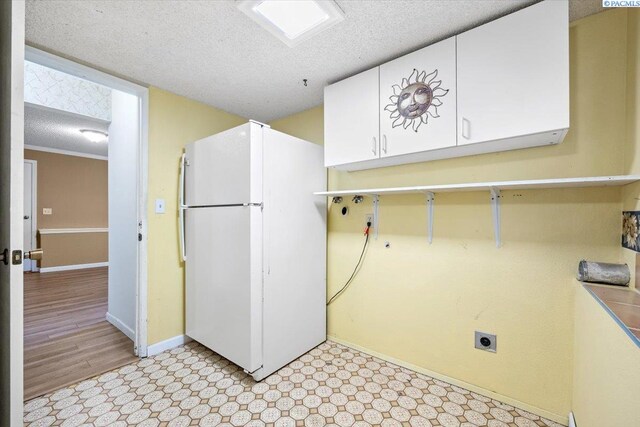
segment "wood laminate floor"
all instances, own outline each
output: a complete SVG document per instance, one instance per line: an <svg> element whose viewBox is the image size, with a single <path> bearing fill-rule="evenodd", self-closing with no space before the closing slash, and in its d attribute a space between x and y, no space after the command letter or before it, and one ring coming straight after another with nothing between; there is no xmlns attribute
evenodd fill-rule
<svg viewBox="0 0 640 427"><path fill-rule="evenodd" d="M24 396L26 400L132 362L137 360L133 353L133 341L105 320L107 308L107 287L108 267L90 269L47 273L25 273L24 280Z"/></svg>

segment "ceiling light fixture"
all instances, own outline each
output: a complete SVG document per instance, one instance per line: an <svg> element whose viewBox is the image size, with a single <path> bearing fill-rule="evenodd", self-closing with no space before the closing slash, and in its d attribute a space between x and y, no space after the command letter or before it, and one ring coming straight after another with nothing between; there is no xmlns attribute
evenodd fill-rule
<svg viewBox="0 0 640 427"><path fill-rule="evenodd" d="M90 141L94 143L97 143L106 142L108 138L108 134L104 132L93 130L85 129L81 129L80 131L83 135L86 138Z"/></svg>
<svg viewBox="0 0 640 427"><path fill-rule="evenodd" d="M327 29L344 20L344 14L334 0L299 0L295 1L279 0L238 0L237 4L239 9L290 47L294 46L320 32Z"/></svg>

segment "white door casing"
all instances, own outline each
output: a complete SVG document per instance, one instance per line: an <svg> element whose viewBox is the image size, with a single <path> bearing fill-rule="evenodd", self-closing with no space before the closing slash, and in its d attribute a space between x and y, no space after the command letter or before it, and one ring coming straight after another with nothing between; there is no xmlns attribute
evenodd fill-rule
<svg viewBox="0 0 640 427"><path fill-rule="evenodd" d="M0 379L0 425L14 427L23 426L23 274L21 262L13 263L11 253L18 250L18 261L23 245L23 214L24 104L23 97L24 79L23 75L24 63L24 2L16 1L0 2L0 252L7 250L6 264L0 260Z"/></svg>
<svg viewBox="0 0 640 427"><path fill-rule="evenodd" d="M58 70L138 97L138 120L139 126L137 139L133 142L136 146L138 162L138 173L135 184L131 182L126 186L136 192L137 208L137 232L142 236L138 243L136 257L138 261L137 274L135 286L136 323L135 332L135 353L144 358L147 354L147 251L147 232L148 166L148 126L149 92L148 88L51 54L32 47L26 46L26 60Z"/></svg>
<svg viewBox="0 0 640 427"><path fill-rule="evenodd" d="M380 123L381 157L386 157L456 146L456 51L455 38L450 38L443 41L426 47L384 64L380 66Z"/></svg>
<svg viewBox="0 0 640 427"><path fill-rule="evenodd" d="M37 161L24 159L24 192L23 207L24 205L23 216L24 220L23 225L23 251L26 252L36 248L37 218ZM30 271L38 271L37 262L26 258L23 262L23 269L25 272Z"/></svg>

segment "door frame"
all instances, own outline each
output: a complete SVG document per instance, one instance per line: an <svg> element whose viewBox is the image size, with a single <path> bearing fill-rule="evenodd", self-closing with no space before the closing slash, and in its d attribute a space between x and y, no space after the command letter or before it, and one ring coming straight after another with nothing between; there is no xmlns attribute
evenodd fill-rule
<svg viewBox="0 0 640 427"><path fill-rule="evenodd" d="M137 202L138 231L143 237L138 245L137 264L136 304L136 325L134 345L134 353L140 357L146 357L148 344L147 339L147 284L148 230L147 212L148 190L148 126L149 88L141 85L73 61L27 45L25 49L25 60L32 62L127 93L137 96L139 100L140 113L139 122L140 134L138 140L138 163Z"/></svg>
<svg viewBox="0 0 640 427"><path fill-rule="evenodd" d="M8 209L2 211L0 237L4 247L10 251L21 251L23 247L23 202L24 188L23 184L24 106L24 76L25 4L19 1L5 1L0 4L0 77L1 109L0 128L1 132L0 153L3 167L1 173L0 191L3 202L8 202ZM10 426L23 426L23 267L21 263L0 264L2 292L0 290L0 315L2 323L0 327L0 367L2 378L0 382L0 424Z"/></svg>
<svg viewBox="0 0 640 427"><path fill-rule="evenodd" d="M31 197L31 204L32 208L31 217L31 248L33 249L37 248L37 216L38 212L37 203L37 161L29 159L23 159L24 163L30 163L32 166L32 174ZM31 261L31 268L29 271L33 272L37 272L41 269L37 266L37 262ZM24 186L24 180L23 183Z"/></svg>

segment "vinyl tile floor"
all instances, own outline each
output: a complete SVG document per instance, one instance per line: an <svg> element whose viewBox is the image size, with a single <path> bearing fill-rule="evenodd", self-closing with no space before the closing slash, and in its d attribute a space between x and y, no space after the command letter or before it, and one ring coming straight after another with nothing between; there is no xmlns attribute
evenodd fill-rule
<svg viewBox="0 0 640 427"><path fill-rule="evenodd" d="M193 342L56 391L24 403L24 425L101 426L321 426L327 425L350 426L422 426L557 427L561 425L517 408L395 365L344 346L327 341L260 382L256 382L235 365L197 343Z"/></svg>

